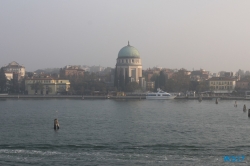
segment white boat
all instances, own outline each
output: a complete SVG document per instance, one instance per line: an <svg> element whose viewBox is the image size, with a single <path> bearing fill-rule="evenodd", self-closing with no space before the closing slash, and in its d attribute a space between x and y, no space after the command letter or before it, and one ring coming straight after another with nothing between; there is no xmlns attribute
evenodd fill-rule
<svg viewBox="0 0 250 166"><path fill-rule="evenodd" d="M146 98L147 99L173 99L177 96L173 95L170 95L172 94L165 92L158 88L157 91L158 92L153 92L147 93Z"/></svg>

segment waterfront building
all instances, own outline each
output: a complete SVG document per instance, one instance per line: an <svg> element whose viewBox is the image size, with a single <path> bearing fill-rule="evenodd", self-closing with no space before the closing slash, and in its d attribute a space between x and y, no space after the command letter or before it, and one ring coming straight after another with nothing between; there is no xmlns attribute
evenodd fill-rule
<svg viewBox="0 0 250 166"><path fill-rule="evenodd" d="M13 78L13 72L5 72L6 79L8 80L12 80Z"/></svg>
<svg viewBox="0 0 250 166"><path fill-rule="evenodd" d="M72 66L68 65L70 66L65 66L64 68L60 70L60 77L62 78L75 76L73 77L84 77L84 73L85 71L79 66Z"/></svg>
<svg viewBox="0 0 250 166"><path fill-rule="evenodd" d="M208 80L209 82L209 86L210 90L211 90L215 93L232 93L236 86L236 80L231 78L223 77L213 77Z"/></svg>
<svg viewBox="0 0 250 166"><path fill-rule="evenodd" d="M241 80L240 81L236 81L236 89L246 90L250 88L249 85L250 85L249 81L245 80L247 81Z"/></svg>
<svg viewBox="0 0 250 166"><path fill-rule="evenodd" d="M101 67L100 65L98 66L93 66L89 67L89 71L92 72L101 72L105 70L105 67Z"/></svg>
<svg viewBox="0 0 250 166"><path fill-rule="evenodd" d="M146 89L150 91L153 91L155 88L155 82L153 81L147 81L147 85Z"/></svg>
<svg viewBox="0 0 250 166"><path fill-rule="evenodd" d="M52 94L67 93L70 87L70 83L69 80L60 79L48 78L32 78L30 79L25 79L25 90L27 94Z"/></svg>
<svg viewBox="0 0 250 166"><path fill-rule="evenodd" d="M209 79L209 71L206 71L202 69L198 70L195 70L191 72L190 79L192 81L204 81Z"/></svg>
<svg viewBox="0 0 250 166"><path fill-rule="evenodd" d="M234 73L232 72L224 72L224 77L226 77L230 78L234 77Z"/></svg>
<svg viewBox="0 0 250 166"><path fill-rule="evenodd" d="M13 79L14 75L17 75L18 77L18 81L21 77L22 79L25 75L25 67L21 65L20 65L16 62L14 61L8 64L8 65L3 67L3 68L5 72L5 74L8 80L9 80Z"/></svg>
<svg viewBox="0 0 250 166"><path fill-rule="evenodd" d="M117 61L116 59L115 78L115 83L114 81L115 87L122 88L126 86L129 82L137 82L141 87L146 88L145 78L144 80L142 77L142 65L140 55L138 50L134 47L129 44L129 42L128 41L128 45L124 47L119 51Z"/></svg>

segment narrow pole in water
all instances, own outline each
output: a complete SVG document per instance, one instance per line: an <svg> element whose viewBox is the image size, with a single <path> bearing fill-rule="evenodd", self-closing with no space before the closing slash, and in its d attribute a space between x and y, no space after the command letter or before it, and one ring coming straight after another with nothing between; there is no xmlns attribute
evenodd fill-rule
<svg viewBox="0 0 250 166"><path fill-rule="evenodd" d="M243 106L243 111L246 112L246 105Z"/></svg>
<svg viewBox="0 0 250 166"><path fill-rule="evenodd" d="M215 103L218 104L218 99L217 97Z"/></svg>
<svg viewBox="0 0 250 166"><path fill-rule="evenodd" d="M54 130L58 130L59 128L59 123L57 119L54 119Z"/></svg>
<svg viewBox="0 0 250 166"><path fill-rule="evenodd" d="M199 102L201 102L202 101L202 97L200 95L199 97Z"/></svg>
<svg viewBox="0 0 250 166"><path fill-rule="evenodd" d="M248 109L248 117L250 117L250 109Z"/></svg>
<svg viewBox="0 0 250 166"><path fill-rule="evenodd" d="M234 107L237 107L237 101L235 101Z"/></svg>
<svg viewBox="0 0 250 166"><path fill-rule="evenodd" d="M59 123L57 117L57 112L59 111L56 111L56 119L54 119L54 130L58 130L59 128Z"/></svg>

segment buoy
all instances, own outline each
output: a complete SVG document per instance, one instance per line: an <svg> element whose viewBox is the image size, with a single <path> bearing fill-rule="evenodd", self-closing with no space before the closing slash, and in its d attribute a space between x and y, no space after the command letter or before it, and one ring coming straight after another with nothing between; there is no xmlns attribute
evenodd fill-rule
<svg viewBox="0 0 250 166"><path fill-rule="evenodd" d="M237 107L237 101L235 101L234 107Z"/></svg>
<svg viewBox="0 0 250 166"><path fill-rule="evenodd" d="M59 128L59 123L57 119L54 119L54 130L58 130Z"/></svg>
<svg viewBox="0 0 250 166"><path fill-rule="evenodd" d="M248 111L248 117L250 117L250 108Z"/></svg>
<svg viewBox="0 0 250 166"><path fill-rule="evenodd" d="M218 104L218 100L217 97L215 103Z"/></svg>
<svg viewBox="0 0 250 166"><path fill-rule="evenodd" d="M246 105L243 106L243 111L246 112Z"/></svg>

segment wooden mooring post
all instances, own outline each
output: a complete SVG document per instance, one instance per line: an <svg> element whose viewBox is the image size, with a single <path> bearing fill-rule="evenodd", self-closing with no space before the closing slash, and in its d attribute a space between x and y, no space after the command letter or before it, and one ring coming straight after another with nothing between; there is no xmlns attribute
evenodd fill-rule
<svg viewBox="0 0 250 166"><path fill-rule="evenodd" d="M198 100L199 100L200 103L202 101L202 97L200 95Z"/></svg>
<svg viewBox="0 0 250 166"><path fill-rule="evenodd" d="M59 128L59 123L57 119L54 119L54 130L58 130Z"/></svg>
<svg viewBox="0 0 250 166"><path fill-rule="evenodd" d="M246 112L246 105L244 105L243 108L243 112Z"/></svg>
<svg viewBox="0 0 250 166"><path fill-rule="evenodd" d="M237 101L235 101L234 107L237 107Z"/></svg>

